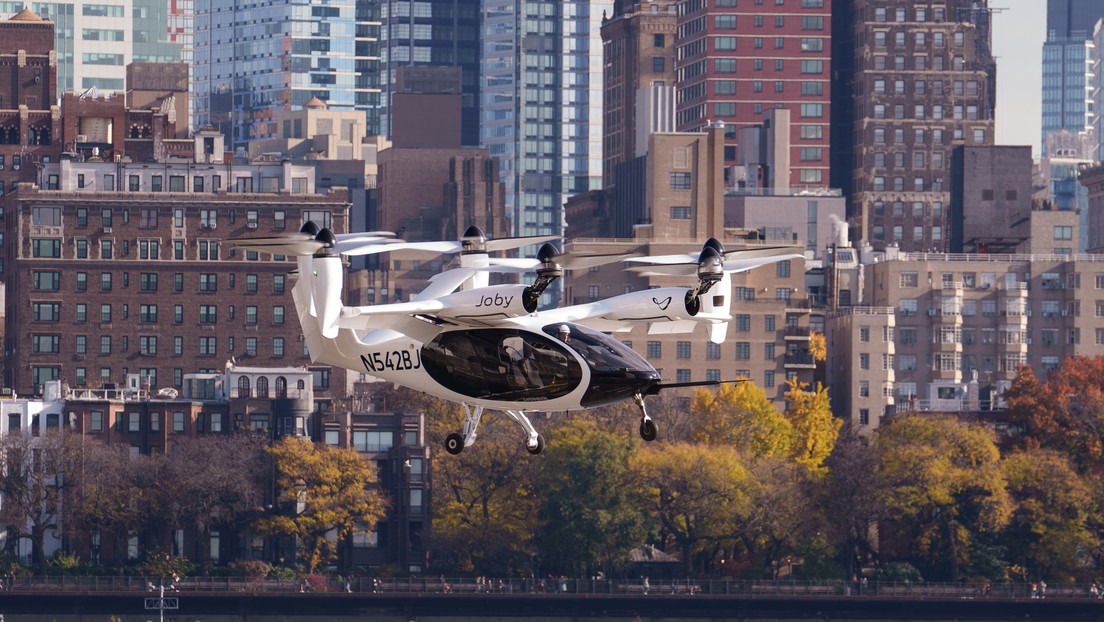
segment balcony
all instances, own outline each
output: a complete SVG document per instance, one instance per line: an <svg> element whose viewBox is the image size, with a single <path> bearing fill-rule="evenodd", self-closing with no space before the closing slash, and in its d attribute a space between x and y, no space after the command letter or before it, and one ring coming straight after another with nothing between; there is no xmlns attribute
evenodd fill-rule
<svg viewBox="0 0 1104 622"><path fill-rule="evenodd" d="M808 340L811 335L811 329L807 327L795 327L787 326L784 331L784 339L791 340Z"/></svg>
<svg viewBox="0 0 1104 622"><path fill-rule="evenodd" d="M815 369L816 363L812 354L807 352L786 352L784 359L784 366L787 368L810 369Z"/></svg>

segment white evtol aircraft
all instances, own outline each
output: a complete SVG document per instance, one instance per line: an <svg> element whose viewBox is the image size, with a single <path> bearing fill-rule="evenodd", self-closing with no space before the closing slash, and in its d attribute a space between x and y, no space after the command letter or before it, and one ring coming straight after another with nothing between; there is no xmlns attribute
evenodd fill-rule
<svg viewBox="0 0 1104 622"><path fill-rule="evenodd" d="M447 435L446 450L455 455L474 442L485 409L502 411L524 428L526 450L536 455L545 443L525 413L529 411L576 411L632 398L641 408L639 433L645 441L655 440L658 429L644 407L644 398L666 388L721 384L717 381L664 384L658 371L637 353L606 333L627 330L640 321L650 323L655 333L691 332L699 323L708 325L711 342L722 343L727 332L732 298L731 274L778 261L803 257L791 249L768 248L727 252L711 237L698 253L657 256L559 254L549 242L559 236L487 239L477 227L469 227L460 241L405 242L384 231L336 235L309 222L296 235L232 240L234 247L298 256L298 278L292 292L312 360L368 374L463 405L466 418L462 431ZM342 257L405 250L460 253L459 267L433 276L425 289L408 301L368 306L345 306L342 301L343 273ZM697 276L696 284L689 287L668 287L628 293L589 303L537 311L539 297L564 270L589 267L616 261L637 262L633 270L649 274ZM489 285L489 271L536 272L533 284ZM494 258L489 253L543 243L535 259Z"/></svg>

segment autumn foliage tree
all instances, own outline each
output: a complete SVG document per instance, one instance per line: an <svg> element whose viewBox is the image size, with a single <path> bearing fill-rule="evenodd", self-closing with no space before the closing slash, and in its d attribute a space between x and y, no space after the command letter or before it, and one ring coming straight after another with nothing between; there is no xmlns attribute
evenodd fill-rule
<svg viewBox="0 0 1104 622"><path fill-rule="evenodd" d="M804 383L794 379L787 383L785 419L789 422L794 431L792 454L795 461L813 473L826 473L823 463L831 453L838 437L843 422L832 414L827 389L818 383L814 390Z"/></svg>
<svg viewBox="0 0 1104 622"><path fill-rule="evenodd" d="M964 423L952 417L911 416L898 418L879 430L875 442L879 474L885 488L885 504L898 527L911 534L913 547L910 557L927 562L934 570L946 564L945 572L951 580L960 580L962 567L971 560L972 547L980 534L998 532L1009 523L1014 506L1007 489L994 436L988 429Z"/></svg>
<svg viewBox="0 0 1104 622"><path fill-rule="evenodd" d="M318 444L302 438L288 436L270 447L276 470L276 485L280 502L294 510L283 514L266 517L257 523L260 533L294 535L302 548L302 557L308 570L312 572L335 556L334 544L326 536L335 532L338 544L357 530L371 530L386 513L388 502L372 485L378 481L375 466L350 449L341 449Z"/></svg>
<svg viewBox="0 0 1104 622"><path fill-rule="evenodd" d="M1082 471L1104 472L1104 357L1092 357L1079 356L1065 359L1059 368L1050 372L1045 381L1040 381L1028 366L1022 367L1003 397L1008 407L1009 418L1024 427L1025 445L1055 449L1071 456Z"/></svg>
<svg viewBox="0 0 1104 622"><path fill-rule="evenodd" d="M747 487L749 474L736 449L726 446L683 443L672 443L661 446L648 446L635 452L630 459L630 476L626 483L639 495L642 506L659 522L664 533L671 537L681 553L688 574L693 570L695 557L703 552L707 554L718 545L732 539L739 517L747 514L749 501Z"/></svg>
<svg viewBox="0 0 1104 622"><path fill-rule="evenodd" d="M753 458L763 456L788 455L793 445L796 436L792 424L777 411L762 389L750 381L730 384L725 384L715 391L700 390L695 393L690 409L696 422L691 435L692 441L731 446Z"/></svg>

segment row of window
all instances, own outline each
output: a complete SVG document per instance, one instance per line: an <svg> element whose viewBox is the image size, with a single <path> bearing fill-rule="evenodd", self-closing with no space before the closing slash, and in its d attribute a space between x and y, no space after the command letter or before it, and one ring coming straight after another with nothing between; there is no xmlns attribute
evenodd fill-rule
<svg viewBox="0 0 1104 622"><path fill-rule="evenodd" d="M63 208L58 206L33 206L32 211L32 225L39 227L45 226L60 227L63 223ZM218 224L220 211L230 225L237 225L238 210L230 208L205 208L197 211L201 228L216 229ZM111 227L116 224L117 216L121 224L131 224L131 209L104 207L99 210L100 222L101 227ZM159 227L160 219L169 208L148 207L137 210L138 226L144 229L154 229ZM332 213L327 210L303 210L301 214L302 222L312 221L320 227L327 228L332 227ZM272 227L278 230L284 229L288 226L286 209L264 210L266 220L270 215ZM87 207L77 207L73 213L76 227L82 228L90 226L90 213ZM260 223L261 210L247 209L243 213L248 228L258 228ZM185 224L185 208L172 208L171 223L174 228L183 228ZM84 187L83 175L78 175L78 187ZM2 169L4 156L0 155L0 167Z"/></svg>
<svg viewBox="0 0 1104 622"><path fill-rule="evenodd" d="M906 178L903 176L896 176L889 178L890 184L887 184L887 178L883 175L875 175L872 179L872 184L870 189L875 192L883 192L887 191L902 192L907 190L915 192L943 192L943 177L937 177L932 179L930 189L928 186L928 181L926 177L921 175L914 176L911 185L906 185Z"/></svg>
<svg viewBox="0 0 1104 622"><path fill-rule="evenodd" d="M944 153L940 151L930 152L915 150L912 154L911 162L907 164L907 157L905 152L898 151L887 154L893 158L891 160L884 151L873 152L873 164L875 168L893 169L922 170L928 168L929 162L931 170L942 171L946 161ZM917 130L917 139L922 142L924 138L924 130ZM1014 189L1008 192L1015 193Z"/></svg>
<svg viewBox="0 0 1104 622"><path fill-rule="evenodd" d="M32 317L35 322L61 322L61 302L32 302ZM159 320L159 306L155 304L140 304L138 317L139 322L145 324L156 324ZM198 323L212 325L218 323L218 305L199 305L197 317ZM272 313L271 325L283 325L287 319L287 313L283 305L274 305L271 309ZM89 321L89 303L75 303L74 321L80 323ZM109 323L113 321L115 307L110 303L101 303L98 322ZM258 306L246 305L244 315L244 324L249 325L258 325ZM181 324L185 322L184 304L173 304L173 324ZM119 306L122 320L129 320L129 304L124 303ZM228 305L228 321L236 321L236 306Z"/></svg>
<svg viewBox="0 0 1104 622"><path fill-rule="evenodd" d="M941 23L945 21L945 7L930 7L922 6L913 8L912 21L923 23L929 21L929 15L931 20L937 23ZM886 7L875 7L873 10L873 21L881 23L889 21L891 9ZM894 22L904 22L909 21L908 17L908 9L901 7L892 10L892 17Z"/></svg>
<svg viewBox="0 0 1104 622"><path fill-rule="evenodd" d="M913 128L913 144L927 144L929 130L931 134L931 144L944 144L944 130L940 128L934 128L930 130L919 128ZM874 127L872 144L879 145L889 144L887 130L883 127ZM892 135L892 144L899 145L906 145L906 128L895 128ZM987 131L983 128L977 128L972 131L973 144L985 144L987 137ZM955 126L953 130L953 140L958 141L963 140L965 135L964 128Z"/></svg>
<svg viewBox="0 0 1104 622"><path fill-rule="evenodd" d="M946 57L942 54L929 54L923 53L911 55L898 54L891 57L884 54L875 54L868 60L864 57L862 61L864 70L883 71L891 70L896 71L942 71L946 69ZM967 70L967 64L964 57L956 55L951 58L950 70L961 72Z"/></svg>
<svg viewBox="0 0 1104 622"><path fill-rule="evenodd" d="M943 48L946 44L946 32L940 31L930 32L910 29L906 31L902 30L893 32L892 46L897 47L906 47L906 33L912 33L915 47L923 48L928 46L928 37L930 33L932 48ZM883 48L887 47L890 32L884 30L876 30L874 34L874 47ZM963 31L952 32L952 45L957 48L964 47L965 35Z"/></svg>
<svg viewBox="0 0 1104 622"><path fill-rule="evenodd" d="M111 259L131 256L131 240L123 240L117 246L115 238L103 238L92 240L78 238L73 240L73 258L80 259L98 258L103 259ZM186 256L187 244L184 240L173 240L172 245L172 253L163 256L176 260L218 261L220 257L219 250L219 242L215 240L195 240L194 251L190 257ZM32 258L62 258L62 238L31 238ZM161 239L137 239L135 245L137 249L137 258L144 260L162 260ZM244 257L248 260L259 261L259 254L249 250ZM283 260L284 256L275 254L274 259ZM98 246L98 253L91 252ZM0 247L4 243L0 236Z"/></svg>
<svg viewBox="0 0 1104 622"><path fill-rule="evenodd" d="M36 291L61 291L62 272L53 270L32 270L32 289ZM112 291L115 286L117 276L121 277L121 287L125 289L130 286L130 272L123 272L119 275L112 272L100 272L99 291L105 292ZM198 292L217 292L219 287L219 273L199 273L198 278ZM160 273L144 273L139 273L139 290L143 292L158 292ZM249 273L245 275L245 293L259 293L260 274ZM75 272L75 291L89 291L89 272ZM286 274L273 274L272 279L272 293L280 294L286 291ZM185 273L173 273L172 292L185 292ZM237 274L231 272L223 275L230 289L235 289L237 285Z"/></svg>
<svg viewBox="0 0 1104 622"><path fill-rule="evenodd" d="M939 352L924 357L932 372L955 372L976 370L983 372L1005 372L1014 373L1022 366L1029 364L1029 356L1023 353L1005 353L997 355L984 355L980 356L953 352ZM898 354L882 354L881 371L916 371L918 367L918 357L914 355ZM1041 367L1048 371L1057 367L1061 357L1054 355L1039 356ZM865 370L871 370L870 353L859 353L859 368Z"/></svg>
<svg viewBox="0 0 1104 622"><path fill-rule="evenodd" d="M50 380L57 380L60 376L61 367L50 365L31 365L32 384L39 386ZM330 369L312 369L312 386L316 389L328 389L330 385ZM158 389L158 368L151 367L138 370L143 385L152 390ZM74 378L74 386L81 387L88 386L91 377L86 366L73 367ZM213 383L205 383L211 386L193 386L192 395L195 399L215 399ZM108 383L117 377L111 367L99 367L99 383ZM184 372L183 368L172 368L172 386L179 388L183 386ZM129 368L125 367L121 369L123 378L129 374ZM306 383L299 381L298 390L303 392ZM302 431L297 429L296 434L302 434ZM212 369L199 371L214 372Z"/></svg>
<svg viewBox="0 0 1104 622"><path fill-rule="evenodd" d="M892 113L892 119L906 119L904 104L894 104L891 109L884 104L874 104L873 109L873 119L887 119L887 109ZM973 103L968 105L954 104L952 108L952 119L957 120L979 120L979 107ZM914 104L910 120L924 120L928 118L929 109L923 104ZM944 120L944 109L942 105L937 104L930 107L930 120Z"/></svg>
<svg viewBox="0 0 1104 622"><path fill-rule="evenodd" d="M186 177L182 175L169 175L167 188L163 175L144 175L132 174L126 176L126 191L131 192L186 192ZM199 175L193 176L191 191L195 193L214 192L222 190L222 176L216 174L209 177ZM235 178L231 191L239 193L254 193L254 178L250 176L240 176ZM261 177L259 192L274 193L281 190L280 177ZM89 64L102 64L121 65L122 56L114 54L85 54L85 57L93 56L102 62L85 62ZM296 194L304 194L310 189L309 178L295 176L292 180L291 193ZM124 190L122 186L116 189L116 174L103 174L99 190L106 191ZM61 190L61 176L57 173L47 173L45 181L45 190ZM80 189L92 187L96 181L88 179L85 173L77 173L77 187ZM146 128L133 127L131 138L145 137ZM37 137L38 142L32 144L49 144L49 133Z"/></svg>
<svg viewBox="0 0 1104 622"><path fill-rule="evenodd" d="M48 353L56 354L61 353L61 335L53 334L32 334L32 352L41 354ZM130 352L130 336L114 337L110 335L100 335L97 354L108 355L113 354L113 347L117 347L122 352ZM156 335L142 335L138 337L140 355L153 356L160 354L158 346L160 337ZM201 356L213 356L217 354L217 338L213 336L200 336L197 342L197 353ZM74 354L85 355L89 353L88 335L74 335ZM271 357L285 357L285 345L286 341L284 337L272 337ZM172 356L185 356L184 337L175 335L172 339ZM246 337L244 353L249 356L257 356L259 337ZM233 336L228 339L233 344ZM231 347L231 355L236 348Z"/></svg>
<svg viewBox="0 0 1104 622"><path fill-rule="evenodd" d="M936 344L955 344L972 345L976 344L1027 345L1034 344L1031 329L1017 326L994 327L940 326L932 329L930 342ZM1069 345L1078 345L1080 341L1080 328L1065 328L1065 340L1061 337L1063 328L1041 328L1038 343L1044 346ZM900 345L914 345L919 343L919 328L914 326L901 326L888 329L888 338ZM887 329L883 329L883 342L887 334Z"/></svg>
<svg viewBox="0 0 1104 622"><path fill-rule="evenodd" d="M913 81L912 93L906 93L906 79L896 79L892 81L893 87L892 94L898 96L908 96L919 97L928 95L930 89L930 94L938 98L945 96L945 81L941 79L931 80L929 90L929 82L925 79L917 79ZM979 96L979 82L975 80L947 80L952 85L950 92L957 96ZM872 87L875 94L880 95L891 94L888 90L889 81L879 78L872 81Z"/></svg>

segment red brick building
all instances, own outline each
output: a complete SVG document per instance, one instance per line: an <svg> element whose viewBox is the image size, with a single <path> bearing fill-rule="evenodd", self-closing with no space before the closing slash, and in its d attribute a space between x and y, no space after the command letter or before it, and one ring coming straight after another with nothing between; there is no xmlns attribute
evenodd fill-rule
<svg viewBox="0 0 1104 622"><path fill-rule="evenodd" d="M723 123L726 129L725 164L730 167L736 164L737 130L763 123L765 113L772 108L790 109L793 122L789 143L791 167L790 186L828 187L831 74L831 0L713 0L693 0L679 4L676 124L678 131L700 131L711 124ZM730 186L736 182L731 170L725 170Z"/></svg>

